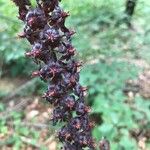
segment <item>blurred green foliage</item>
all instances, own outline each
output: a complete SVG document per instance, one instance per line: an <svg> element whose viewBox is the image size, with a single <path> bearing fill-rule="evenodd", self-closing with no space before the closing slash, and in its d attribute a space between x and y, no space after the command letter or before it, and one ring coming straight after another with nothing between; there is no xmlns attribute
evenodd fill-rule
<svg viewBox="0 0 150 150"><path fill-rule="evenodd" d="M110 140L112 150L137 150L137 141L131 136L130 131L133 129L142 129L143 127L139 122L144 119L150 123L150 111L149 100L145 100L140 96L136 96L133 101L132 105L126 102L127 98L122 91L124 83L127 79L135 79L142 70L138 67L125 61L120 60L128 60L141 59L150 64L150 51L149 53L150 39L150 3L146 0L139 0L132 22L133 22L134 30L128 29L124 23L119 26L116 26L117 22L121 21L124 16L124 7L125 5L123 0L87 0L89 1L81 0L71 0L67 1L62 1L65 10L69 10L71 15L67 21L67 25L71 28L75 28L77 34L73 37L73 42L78 51L77 57L85 62L85 65L81 72L81 83L89 88L89 93L86 101L92 106L92 113L97 113L100 121L96 126L93 132L94 137L98 140L104 136ZM24 40L17 39L17 33L21 32L23 24L17 19L17 8L10 1L0 0L0 63L4 64L0 71L2 76L6 75L10 77L12 76L16 77L22 75L29 75L35 66L32 61L24 57L24 52L30 49L29 44ZM16 133L15 133L13 138L10 137L15 148L18 150L21 144L20 135L29 136L36 140L38 136L35 131L31 131L25 127L20 131L19 123L24 114L12 114L14 120ZM6 134L7 132L6 119L0 119L0 132ZM4 104L0 104L0 111L4 111ZM132 109L133 104L136 110ZM141 113L141 109L145 114Z"/></svg>
<svg viewBox="0 0 150 150"><path fill-rule="evenodd" d="M135 97L131 104L126 102L127 98L122 92L124 86L124 82L128 79L134 79L137 74L139 70L136 66L118 62L114 62L110 64L102 63L91 65L86 66L82 72L81 81L83 85L88 85L89 92L88 99L88 103L90 103L92 107L92 113L97 113L101 121L95 128L93 133L95 137L99 140L103 136L108 138L111 142L112 150L134 150L138 149L137 144L135 140L131 138L130 132L132 129L141 128L140 122L145 116L140 112L142 111L145 113L147 122L150 121L149 106L149 102L145 100L143 105L143 99L139 96ZM132 110L132 106L136 107L136 110Z"/></svg>
<svg viewBox="0 0 150 150"><path fill-rule="evenodd" d="M11 117L11 121L13 121L13 127L12 125L13 134L11 136L7 137L7 134L8 136L10 130L8 130L8 125L5 125L8 123L6 123L9 119L4 117L2 118L0 118L0 131L1 135L5 136L8 138L4 141L0 140L0 147L5 146L3 145L8 145L12 147L13 150L20 150L23 143L22 139L21 139L23 136L28 137L32 137L31 145L34 146L35 146L38 140L39 136L40 136L38 131L33 129L29 127L23 126L22 123L22 118L24 117L24 113L23 111L21 112L10 112L9 117L10 119ZM4 111L4 109L5 109L3 104L1 102L0 105L0 112Z"/></svg>

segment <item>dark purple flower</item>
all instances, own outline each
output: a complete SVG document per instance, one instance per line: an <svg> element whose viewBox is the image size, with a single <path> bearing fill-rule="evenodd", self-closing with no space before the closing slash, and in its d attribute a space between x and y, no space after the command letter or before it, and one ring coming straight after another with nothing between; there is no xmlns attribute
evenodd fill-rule
<svg viewBox="0 0 150 150"><path fill-rule="evenodd" d="M89 148L91 150L95 150L94 143L92 138L91 131L94 124L90 121L88 113L89 113L90 109L85 103L86 88L81 86L79 82L79 75L80 71L81 63L75 60L74 55L76 54L76 50L71 42L71 36L76 32L69 30L65 25L66 17L70 15L59 7L59 0L36 0L37 4L36 8L33 8L28 0L13 0L19 8L19 18L25 23L24 32L20 36L21 38L25 38L29 41L32 46L31 51L26 52L26 56L30 57L35 60L38 65L40 61L40 66L39 70L33 72L31 76L38 76L44 81L48 83L48 88L43 97L54 106L51 120L55 126L58 122L64 122L65 125L62 127L58 133L58 138L63 144L63 150L81 150L85 148Z"/></svg>

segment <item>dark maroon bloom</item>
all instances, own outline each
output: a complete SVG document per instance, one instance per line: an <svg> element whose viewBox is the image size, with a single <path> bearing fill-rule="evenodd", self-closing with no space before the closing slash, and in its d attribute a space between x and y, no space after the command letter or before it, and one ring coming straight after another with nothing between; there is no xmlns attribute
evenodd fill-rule
<svg viewBox="0 0 150 150"><path fill-rule="evenodd" d="M58 133L58 138L63 144L63 150L81 150L85 148L89 148L91 150L95 150L94 144L91 133L91 130L93 126L89 119L89 114L90 108L86 106L85 102L86 88L81 86L79 82L79 75L81 64L72 57L76 54L76 50L73 46L71 42L71 37L75 32L68 29L65 25L65 21L69 14L63 11L59 6L59 0L36 0L37 4L36 8L33 8L28 0L13 0L19 8L19 18L25 23L24 32L20 36L21 38L25 38L29 41L32 46L31 51L26 52L26 56L33 58L38 65L40 62L40 69L32 73L32 76L38 76L44 81L48 83L48 88L43 97L54 106L54 108L51 119L54 125L59 122L64 122L65 125L62 127Z"/></svg>
<svg viewBox="0 0 150 150"><path fill-rule="evenodd" d="M36 9L30 10L27 14L25 18L25 20L27 24L27 26L34 30L45 28L44 27L47 22L45 21L47 20L44 13L41 9L37 8Z"/></svg>

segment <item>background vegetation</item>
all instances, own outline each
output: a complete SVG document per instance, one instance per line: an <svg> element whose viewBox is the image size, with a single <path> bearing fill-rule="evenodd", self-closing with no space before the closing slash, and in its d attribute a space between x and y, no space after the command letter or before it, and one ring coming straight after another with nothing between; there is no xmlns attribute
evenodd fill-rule
<svg viewBox="0 0 150 150"><path fill-rule="evenodd" d="M150 62L150 53L149 49L150 45L150 3L146 0L139 0L132 21L132 28L128 28L123 22L125 6L125 0L76 0L62 1L64 9L70 11L71 15L67 22L69 27L75 29L77 33L73 38L73 42L78 51L77 58L83 61L84 67L81 71L81 83L89 88L89 93L87 97L87 102L92 108L91 118L97 123L92 133L97 140L106 137L110 141L112 150L150 150L150 72L149 68ZM24 52L30 48L28 43L24 40L17 39L17 33L21 32L23 24L17 20L17 9L11 1L0 0L0 85L0 146L3 149L12 149L16 150L25 149L46 149L53 150L58 149L59 146L54 138L55 132L54 128L49 129L50 125L49 121L50 117L51 107L38 96L41 95L45 85L37 79L31 79L30 75L35 66L33 62L24 56Z"/></svg>

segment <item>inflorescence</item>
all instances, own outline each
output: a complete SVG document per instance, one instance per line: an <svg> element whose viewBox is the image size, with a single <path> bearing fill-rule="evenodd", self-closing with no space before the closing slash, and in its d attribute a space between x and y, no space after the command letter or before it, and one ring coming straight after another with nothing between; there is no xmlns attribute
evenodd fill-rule
<svg viewBox="0 0 150 150"><path fill-rule="evenodd" d="M64 122L65 125L58 131L58 136L59 140L63 143L63 150L81 150L85 148L89 148L91 150L95 150L94 142L92 138L91 131L93 124L89 119L90 108L85 104L85 100L86 88L81 86L79 82L79 75L81 63L75 60L74 56L76 51L71 42L71 37L75 32L68 29L65 25L65 21L69 14L69 13L62 10L59 5L59 0L36 0L37 6L33 8L29 0L12 0L18 6L19 10L19 19L23 21L25 25L23 33L19 35L22 38L26 38L32 46L32 51L26 52L26 56L31 57L38 65L40 62L40 69L32 73L32 76L38 76L44 81L48 83L47 92L42 96L55 107L52 114L52 121L55 126L59 122Z"/></svg>

